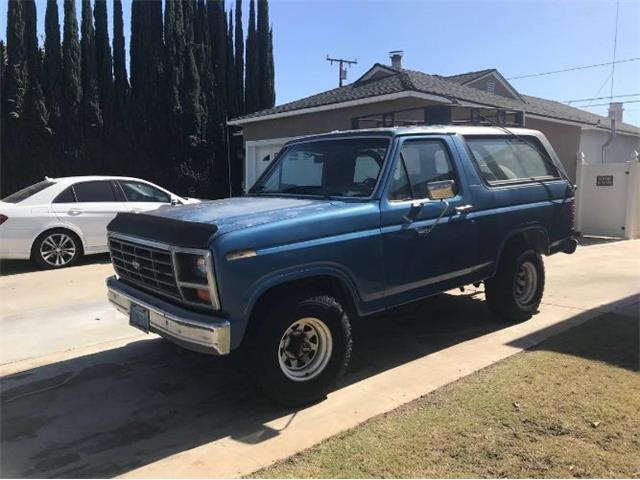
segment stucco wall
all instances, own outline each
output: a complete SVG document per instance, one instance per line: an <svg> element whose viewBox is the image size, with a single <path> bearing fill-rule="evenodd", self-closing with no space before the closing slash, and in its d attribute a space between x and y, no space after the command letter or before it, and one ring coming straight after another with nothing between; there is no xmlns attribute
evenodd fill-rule
<svg viewBox="0 0 640 480"><path fill-rule="evenodd" d="M433 102L419 100L414 98L404 98L396 100L369 104L348 108L343 108L306 114L260 122L250 123L243 125L243 133L245 141L298 136L329 132L335 130L344 130L352 128L351 122L352 118L360 116L399 110L408 109L437 104Z"/></svg>
<svg viewBox="0 0 640 480"><path fill-rule="evenodd" d="M575 183L576 177L576 166L577 154L579 150L581 131L580 127L542 120L527 117L525 127L538 130L545 134L564 166L571 180Z"/></svg>
<svg viewBox="0 0 640 480"><path fill-rule="evenodd" d="M625 162L631 160L634 151L640 152L640 137L631 135L617 134L613 142L606 148L606 163L612 163ZM586 163L591 164L598 164L602 163L602 147L609 137L609 132L590 130L584 130L581 137L580 150L584 153Z"/></svg>

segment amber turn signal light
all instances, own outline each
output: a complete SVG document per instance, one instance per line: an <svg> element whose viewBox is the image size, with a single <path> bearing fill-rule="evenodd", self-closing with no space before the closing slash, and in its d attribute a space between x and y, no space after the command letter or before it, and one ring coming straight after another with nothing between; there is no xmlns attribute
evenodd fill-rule
<svg viewBox="0 0 640 480"><path fill-rule="evenodd" d="M204 289L196 289L196 295L199 300L207 302L210 302L211 300L210 294L208 290Z"/></svg>

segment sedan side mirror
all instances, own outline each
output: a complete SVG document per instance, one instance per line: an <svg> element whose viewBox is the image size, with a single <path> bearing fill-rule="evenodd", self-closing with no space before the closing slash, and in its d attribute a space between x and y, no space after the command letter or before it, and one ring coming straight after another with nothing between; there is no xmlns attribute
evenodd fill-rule
<svg viewBox="0 0 640 480"><path fill-rule="evenodd" d="M427 183L427 192L429 200L441 200L451 198L456 195L455 190L455 180L446 180L442 181L431 182Z"/></svg>
<svg viewBox="0 0 640 480"><path fill-rule="evenodd" d="M176 197L171 197L171 205L180 205L183 203Z"/></svg>

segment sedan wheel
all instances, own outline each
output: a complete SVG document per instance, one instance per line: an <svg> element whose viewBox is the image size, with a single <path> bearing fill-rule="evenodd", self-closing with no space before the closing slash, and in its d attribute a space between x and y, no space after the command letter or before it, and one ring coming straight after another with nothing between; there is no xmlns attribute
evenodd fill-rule
<svg viewBox="0 0 640 480"><path fill-rule="evenodd" d="M34 256L36 261L42 266L46 268L61 268L72 265L77 259L80 253L77 239L72 234L62 231L54 231L43 235L36 243L34 250Z"/></svg>

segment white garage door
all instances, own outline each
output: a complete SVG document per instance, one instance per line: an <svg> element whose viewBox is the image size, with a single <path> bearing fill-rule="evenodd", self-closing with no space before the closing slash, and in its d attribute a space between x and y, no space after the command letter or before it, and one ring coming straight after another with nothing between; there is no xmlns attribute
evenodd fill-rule
<svg viewBox="0 0 640 480"><path fill-rule="evenodd" d="M297 137L289 137L287 138L282 138L254 141L247 141L245 147L245 167L244 190L248 191L262 173L273 159L275 154L281 150L285 143Z"/></svg>

